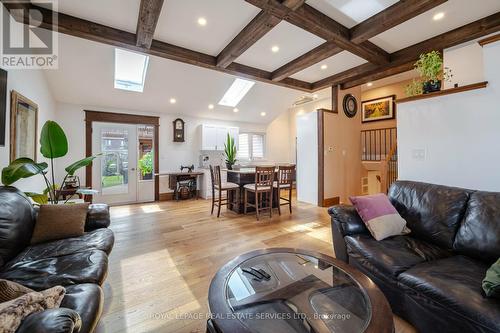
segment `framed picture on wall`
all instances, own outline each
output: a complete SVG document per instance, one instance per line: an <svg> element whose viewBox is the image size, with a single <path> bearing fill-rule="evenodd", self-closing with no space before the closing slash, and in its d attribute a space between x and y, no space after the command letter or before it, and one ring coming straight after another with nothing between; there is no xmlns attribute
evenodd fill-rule
<svg viewBox="0 0 500 333"><path fill-rule="evenodd" d="M361 106L362 112L362 123L367 122L384 120L391 119L395 118L395 94L390 96L384 97L371 100L363 101Z"/></svg>
<svg viewBox="0 0 500 333"><path fill-rule="evenodd" d="M38 107L35 103L17 92L13 90L11 93L11 111L10 134L10 158L11 162L20 157L27 157L36 161L37 133Z"/></svg>

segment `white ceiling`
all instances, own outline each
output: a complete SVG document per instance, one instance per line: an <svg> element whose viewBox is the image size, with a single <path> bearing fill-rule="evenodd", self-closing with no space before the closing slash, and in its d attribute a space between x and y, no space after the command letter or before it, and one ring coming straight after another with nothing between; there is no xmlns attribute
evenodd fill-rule
<svg viewBox="0 0 500 333"><path fill-rule="evenodd" d="M239 63L269 71L272 71L291 61L326 41L285 21L282 21L235 60ZM278 53L272 53L271 48L278 45L279 49Z"/></svg>
<svg viewBox="0 0 500 333"><path fill-rule="evenodd" d="M215 56L261 11L258 8L240 0L165 0L155 33L154 38L159 40ZM204 26L198 25L197 20L201 17L205 18L208 23Z"/></svg>
<svg viewBox="0 0 500 333"><path fill-rule="evenodd" d="M87 0L83 1L77 0L60 0L52 2L57 5L53 10L66 14L118 29L130 32L135 33L136 29L140 5L140 0ZM48 7L43 3L36 4L44 7Z"/></svg>
<svg viewBox="0 0 500 333"><path fill-rule="evenodd" d="M398 0L308 0L307 4L325 14L346 27L350 28L394 4L398 2Z"/></svg>
<svg viewBox="0 0 500 333"><path fill-rule="evenodd" d="M315 65L307 68L291 76L294 78L305 81L310 82L316 81L360 65L367 61L347 51L343 51L331 57L330 57ZM325 69L321 69L322 64L328 67Z"/></svg>
<svg viewBox="0 0 500 333"><path fill-rule="evenodd" d="M55 99L66 103L151 112L160 112L234 121L241 121L257 123L268 123L288 108L303 92L258 82L254 86L238 105L239 113L234 113L233 108L216 105L234 80L234 76L157 57L150 57L149 67L147 73L143 93L130 92L114 88L114 47L78 38L60 34L59 47L59 70L45 70L47 80ZM169 103L170 98L175 98L178 102L173 105ZM215 104L215 110L208 110L209 104ZM264 117L260 116L261 111L268 114Z"/></svg>
<svg viewBox="0 0 500 333"><path fill-rule="evenodd" d="M448 1L430 11L426 12L391 29L371 39L372 42L391 53L404 48L467 24L500 11L500 0L448 0ZM438 12L442 12L446 15L442 20L434 21L433 16Z"/></svg>

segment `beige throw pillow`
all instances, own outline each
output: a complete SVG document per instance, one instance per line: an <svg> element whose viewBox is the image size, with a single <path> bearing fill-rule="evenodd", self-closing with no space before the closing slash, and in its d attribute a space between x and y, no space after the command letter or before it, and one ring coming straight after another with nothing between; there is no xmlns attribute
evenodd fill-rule
<svg viewBox="0 0 500 333"><path fill-rule="evenodd" d="M39 211L38 216L30 243L33 244L66 238L80 236L84 234L84 229L89 203L81 203L79 204L55 205L41 205Z"/></svg>

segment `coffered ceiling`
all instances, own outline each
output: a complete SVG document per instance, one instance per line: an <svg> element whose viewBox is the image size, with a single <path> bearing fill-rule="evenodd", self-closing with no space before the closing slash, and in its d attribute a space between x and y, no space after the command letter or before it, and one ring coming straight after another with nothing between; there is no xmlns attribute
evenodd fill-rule
<svg viewBox="0 0 500 333"><path fill-rule="evenodd" d="M434 49L441 50L500 30L500 0L308 0L85 0L59 0L57 9L60 13L58 23L60 32L82 38L155 56L161 61L174 61L205 68L198 71L214 70L213 78L237 76L269 84L273 84L310 93L337 84L349 86L408 71L420 53ZM161 76L163 80L182 82L185 77L171 75L172 69ZM213 103L225 91L219 91L205 103ZM153 84L146 78L145 94ZM9 9L13 6L9 2L1 0ZM15 17L22 22L27 17ZM439 13L442 19L434 19ZM66 66L60 69L62 76Z"/></svg>

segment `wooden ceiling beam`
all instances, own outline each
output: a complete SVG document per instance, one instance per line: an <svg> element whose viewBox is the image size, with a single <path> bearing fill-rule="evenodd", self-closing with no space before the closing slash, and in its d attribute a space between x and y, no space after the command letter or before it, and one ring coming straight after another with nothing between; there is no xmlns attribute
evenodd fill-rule
<svg viewBox="0 0 500 333"><path fill-rule="evenodd" d="M357 44L361 43L377 35L417 16L446 2L448 0L400 0L400 1L351 28L351 41Z"/></svg>
<svg viewBox="0 0 500 333"><path fill-rule="evenodd" d="M375 79L378 79L393 75L412 68L412 64L417 60L420 54L436 50L442 50L448 48L500 31L500 11L494 14L450 31L426 40L398 51L391 54L391 63L382 66L378 66L368 63L361 65L331 76L313 83L312 86L313 91L319 90L334 85L341 84L346 88L365 83Z"/></svg>
<svg viewBox="0 0 500 333"><path fill-rule="evenodd" d="M334 41L341 48L359 56L370 62L381 65L389 62L390 60L388 53L374 44L368 41L358 44L351 42L349 29L317 10L310 6L305 4L292 11L283 4L275 0L246 0L246 1L283 19L290 23L303 29L327 41Z"/></svg>
<svg viewBox="0 0 500 333"><path fill-rule="evenodd" d="M343 51L342 48L338 47L335 42L330 41L322 44L312 50L293 60L279 68L272 73L272 81L279 81L315 64L319 62Z"/></svg>
<svg viewBox="0 0 500 333"><path fill-rule="evenodd" d="M235 60L249 48L282 21L281 16L274 15L273 12L263 8L259 13L250 23L246 25L244 29L222 50L217 57L217 66L225 68ZM304 4L305 0L285 0L282 4L284 8L284 13L292 12Z"/></svg>
<svg viewBox="0 0 500 333"><path fill-rule="evenodd" d="M24 14L30 13L29 9L39 10L42 14L42 21L39 27L49 30L55 29L57 32L101 43L148 54L192 65L247 78L258 81L277 85L293 89L309 92L311 89L311 84L306 82L289 78L278 82L272 81L272 73L267 71L235 63L233 63L226 68L216 67L216 57L163 42L157 40L153 40L150 48L141 47L136 45L136 34L110 27L61 13L55 13L47 9L33 5L32 3L21 3L3 2L6 7L17 21L26 24L30 23L28 15L20 16L13 15L19 11L11 11L12 9L21 8L25 9ZM53 23L53 16L57 15L57 20Z"/></svg>
<svg viewBox="0 0 500 333"><path fill-rule="evenodd" d="M263 10L258 14L219 54L217 57L217 66L225 68L254 44L279 23L281 19Z"/></svg>
<svg viewBox="0 0 500 333"><path fill-rule="evenodd" d="M164 0L141 0L139 14L136 31L136 46L147 48L150 48L153 38L157 23L160 15Z"/></svg>

